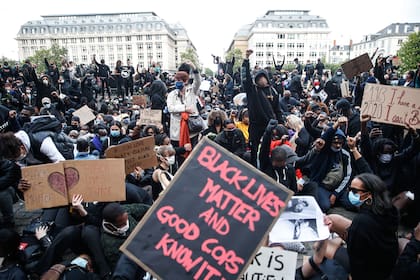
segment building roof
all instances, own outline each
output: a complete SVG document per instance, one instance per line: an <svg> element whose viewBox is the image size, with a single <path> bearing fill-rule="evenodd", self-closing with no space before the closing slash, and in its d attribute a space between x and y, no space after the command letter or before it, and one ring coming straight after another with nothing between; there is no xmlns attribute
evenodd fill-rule
<svg viewBox="0 0 420 280"><path fill-rule="evenodd" d="M350 46L348 45L334 45L336 46L331 47L330 51L348 51L350 50Z"/></svg>
<svg viewBox="0 0 420 280"><path fill-rule="evenodd" d="M416 22L418 23L393 23L389 25L381 30L373 34L367 35L365 35L363 39L358 43L363 43L377 40L378 39L389 37L398 36L407 36L412 33L415 32L419 32L420 30L420 23Z"/></svg>

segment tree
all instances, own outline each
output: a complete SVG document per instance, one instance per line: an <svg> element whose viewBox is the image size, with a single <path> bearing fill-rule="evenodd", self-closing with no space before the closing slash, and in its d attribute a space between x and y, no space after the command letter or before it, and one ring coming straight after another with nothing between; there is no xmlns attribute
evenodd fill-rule
<svg viewBox="0 0 420 280"><path fill-rule="evenodd" d="M205 75L209 77L211 77L215 74L214 73L211 69L206 67L204 70Z"/></svg>
<svg viewBox="0 0 420 280"><path fill-rule="evenodd" d="M200 67L200 65L197 54L193 48L187 48L185 52L182 52L180 55L182 63L183 62L188 61L188 60L192 62L196 67L198 70Z"/></svg>
<svg viewBox="0 0 420 280"><path fill-rule="evenodd" d="M27 58L34 64L37 65L37 71L39 74L45 72L46 68L44 61L45 57L50 63L54 62L59 66L62 60L66 57L67 53L67 49L56 44L54 44L48 49L42 49L35 52L33 56Z"/></svg>
<svg viewBox="0 0 420 280"><path fill-rule="evenodd" d="M226 57L226 61L232 61L232 58L235 57L235 63L233 66L233 72L237 71L235 70L241 67L243 60L243 54L241 50L237 48L236 48L232 50L231 50L227 53L225 57Z"/></svg>
<svg viewBox="0 0 420 280"><path fill-rule="evenodd" d="M8 62L9 66L13 66L17 64L15 63L18 63L18 61L13 59L8 58L4 56L3 55L0 59L1 66L2 64L3 66L4 62Z"/></svg>
<svg viewBox="0 0 420 280"><path fill-rule="evenodd" d="M400 70L404 72L410 70L416 69L418 65L416 64L420 62L420 32L416 32L409 35L408 40L403 43L399 51L398 52L398 56L400 57L401 63Z"/></svg>

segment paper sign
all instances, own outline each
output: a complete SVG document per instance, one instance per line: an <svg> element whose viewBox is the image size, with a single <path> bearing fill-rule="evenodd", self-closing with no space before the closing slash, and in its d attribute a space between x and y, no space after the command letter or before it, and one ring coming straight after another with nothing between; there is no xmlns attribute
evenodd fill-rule
<svg viewBox="0 0 420 280"><path fill-rule="evenodd" d="M349 86L349 82L347 81L342 81L340 85L341 89L341 93L343 98L351 96L350 95Z"/></svg>
<svg viewBox="0 0 420 280"><path fill-rule="evenodd" d="M246 272L240 279L243 280L250 280L261 279L268 280L295 279L295 275L297 259L298 253L284 250L275 247L271 248L267 247L261 247L248 268Z"/></svg>
<svg viewBox="0 0 420 280"><path fill-rule="evenodd" d="M127 175L134 171L135 167L139 166L143 169L149 168L153 167L157 165L157 159L156 154L154 150L155 144L154 136L150 136L115 146L109 147L105 152L106 158L125 158L125 171Z"/></svg>
<svg viewBox="0 0 420 280"><path fill-rule="evenodd" d="M73 111L73 116L78 116L80 119L80 125L84 125L88 123L96 118L91 109L86 105L82 107L74 112Z"/></svg>
<svg viewBox="0 0 420 280"><path fill-rule="evenodd" d="M123 201L126 199L125 194L125 183L124 160L119 159L105 160L65 161L53 164L46 164L22 168L22 177L31 184L31 188L24 193L25 199L25 206L27 210L65 206L71 203L73 194L81 194L85 202L89 202L98 201L102 202L111 201Z"/></svg>
<svg viewBox="0 0 420 280"><path fill-rule="evenodd" d="M28 181L31 185L31 187L28 191L24 192L25 204L25 208L28 210L32 210L44 208L48 208L68 205L68 200L67 189L64 174L64 167L62 163L56 163L52 164L46 164L27 167L22 168L22 178Z"/></svg>
<svg viewBox="0 0 420 280"><path fill-rule="evenodd" d="M291 191L276 182L255 168L205 137L195 148L159 199L154 204L121 248L126 255L158 279L238 279L245 272L248 265L252 260L261 244L290 198Z"/></svg>
<svg viewBox="0 0 420 280"><path fill-rule="evenodd" d="M417 129L420 129L420 89L416 89L407 87L390 86L367 83L365 88L362 102L361 113L363 115L367 114L371 116L373 121L377 122L403 126L407 123Z"/></svg>
<svg viewBox="0 0 420 280"><path fill-rule="evenodd" d="M162 116L162 112L161 110L143 109L141 110L140 111L140 115L139 124L142 125L157 125L161 124Z"/></svg>
<svg viewBox="0 0 420 280"><path fill-rule="evenodd" d="M276 223L269 235L269 240L271 243L286 242L302 242L324 240L328 238L330 234L328 227L324 223L323 219L324 215L313 196L294 196L289 201L284 211Z"/></svg>
<svg viewBox="0 0 420 280"><path fill-rule="evenodd" d="M134 105L138 105L144 107L148 106L147 105L147 96L145 95L134 95L133 94L132 99Z"/></svg>
<svg viewBox="0 0 420 280"><path fill-rule="evenodd" d="M368 72L372 67L373 69L373 65L369 56L366 52L365 54L364 54L344 63L344 64L341 65L344 72L347 78L350 79L357 75L364 72Z"/></svg>

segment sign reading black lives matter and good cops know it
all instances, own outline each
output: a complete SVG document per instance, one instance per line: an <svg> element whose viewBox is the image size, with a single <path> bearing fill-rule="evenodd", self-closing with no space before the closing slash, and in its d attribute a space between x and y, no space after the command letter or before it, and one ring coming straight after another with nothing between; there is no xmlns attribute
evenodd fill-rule
<svg viewBox="0 0 420 280"><path fill-rule="evenodd" d="M205 139L200 142L175 176L170 185L152 207L120 249L134 261L159 279L239 279L253 259L264 239L287 204L292 192L210 140Z"/></svg>

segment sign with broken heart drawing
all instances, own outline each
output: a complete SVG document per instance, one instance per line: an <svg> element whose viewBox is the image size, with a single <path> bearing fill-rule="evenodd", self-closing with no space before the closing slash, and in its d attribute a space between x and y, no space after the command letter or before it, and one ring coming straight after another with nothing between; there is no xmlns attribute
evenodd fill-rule
<svg viewBox="0 0 420 280"><path fill-rule="evenodd" d="M107 159L103 160L67 161L51 164L46 164L22 168L22 177L31 184L31 188L24 193L25 201L25 208L29 210L70 205L74 194L81 194L86 202L99 201L103 202L110 201L123 201L126 199L125 194L125 174L124 159Z"/></svg>

